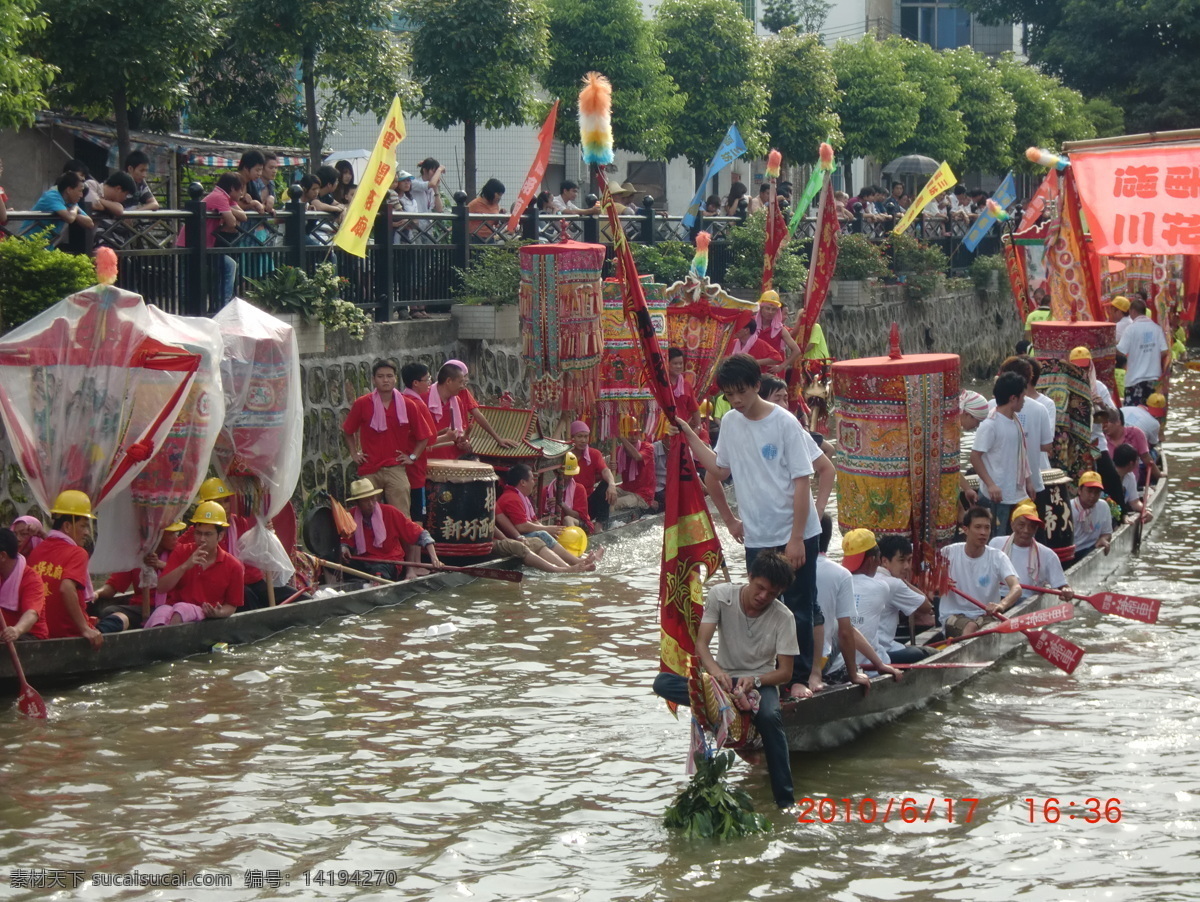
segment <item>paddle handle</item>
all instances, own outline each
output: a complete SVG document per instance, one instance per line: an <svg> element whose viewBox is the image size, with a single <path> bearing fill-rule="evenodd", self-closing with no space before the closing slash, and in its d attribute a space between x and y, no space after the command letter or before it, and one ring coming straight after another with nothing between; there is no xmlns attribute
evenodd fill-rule
<svg viewBox="0 0 1200 902"><path fill-rule="evenodd" d="M30 688L24 673L17 650L12 639L6 641L6 642L16 676L19 684L23 690Z"/></svg>
<svg viewBox="0 0 1200 902"><path fill-rule="evenodd" d="M322 565L341 572L364 579L376 582L385 585L397 585L397 582L389 580L321 558L316 558Z"/></svg>
<svg viewBox="0 0 1200 902"><path fill-rule="evenodd" d="M1028 591L1052 594L1061 597L1068 597L1068 593L1061 590L1043 586L1020 584L1021 588Z"/></svg>
<svg viewBox="0 0 1200 902"><path fill-rule="evenodd" d="M523 574L518 571L487 567L438 565L429 563L390 559L383 562L405 567L411 567L441 572L457 572L481 578L488 578L514 582L522 582ZM363 556L351 556L351 560L364 561L377 561L380 560Z"/></svg>
<svg viewBox="0 0 1200 902"><path fill-rule="evenodd" d="M987 606L983 603L961 591L957 587L952 585L951 591L980 608L986 612ZM1006 622L1009 618L998 612L993 615L1002 622Z"/></svg>

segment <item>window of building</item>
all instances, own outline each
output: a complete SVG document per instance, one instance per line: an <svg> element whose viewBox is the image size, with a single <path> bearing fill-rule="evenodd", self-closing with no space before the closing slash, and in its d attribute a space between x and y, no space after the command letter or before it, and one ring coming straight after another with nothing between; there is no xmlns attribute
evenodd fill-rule
<svg viewBox="0 0 1200 902"><path fill-rule="evenodd" d="M901 15L901 31L903 36L930 45L939 50L970 45L972 33L970 12L945 0L902 0Z"/></svg>

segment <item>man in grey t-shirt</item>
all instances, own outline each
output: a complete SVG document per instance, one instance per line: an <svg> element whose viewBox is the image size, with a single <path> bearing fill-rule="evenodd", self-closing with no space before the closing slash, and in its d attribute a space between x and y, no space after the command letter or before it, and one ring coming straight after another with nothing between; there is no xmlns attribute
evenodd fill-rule
<svg viewBox="0 0 1200 902"><path fill-rule="evenodd" d="M774 800L781 809L795 804L787 740L783 729L778 687L787 685L792 676L793 658L798 652L794 616L777 597L794 580L794 572L785 555L771 549L758 554L750 566L748 584L722 584L710 589L696 640L696 654L703 669L737 699L752 689L760 693L760 705L753 722L762 738ZM654 691L665 699L689 707L688 678L674 673L659 673L654 682ZM716 633L720 633L718 654L714 657L708 647Z"/></svg>

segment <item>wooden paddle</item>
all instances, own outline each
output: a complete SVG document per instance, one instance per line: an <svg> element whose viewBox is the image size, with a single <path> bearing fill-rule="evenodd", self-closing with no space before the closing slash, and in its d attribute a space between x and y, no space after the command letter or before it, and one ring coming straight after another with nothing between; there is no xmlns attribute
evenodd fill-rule
<svg viewBox="0 0 1200 902"><path fill-rule="evenodd" d="M1137 555L1140 551L1144 518L1149 510L1149 500L1150 468L1146 467L1145 477L1142 495L1143 510L1139 515L1134 525L1131 547L1131 552Z"/></svg>
<svg viewBox="0 0 1200 902"><path fill-rule="evenodd" d="M976 631L968 635L945 639L940 642L931 643L931 647L940 648L978 636L995 633L1010 633L1031 629L1074 618L1074 609L1069 603L1010 618L998 626Z"/></svg>
<svg viewBox="0 0 1200 902"><path fill-rule="evenodd" d="M314 558L323 566L363 579L386 585L399 585L399 582L387 579L342 565L319 557Z"/></svg>
<svg viewBox="0 0 1200 902"><path fill-rule="evenodd" d="M1001 631L1010 632L1020 631L1026 637L1034 651L1051 663L1070 674L1076 669L1084 654L1084 650L1065 639L1047 631L1010 626L1016 618L1008 618L998 613L994 615L1001 621ZM986 611L987 606L951 585L951 591L982 609ZM1032 618L1047 614L1055 609L1051 608L1021 616ZM983 631L979 631L961 638L971 638ZM1068 604L1064 604L1059 609L1072 607ZM1046 624L1057 620L1044 620Z"/></svg>
<svg viewBox="0 0 1200 902"><path fill-rule="evenodd" d="M1103 592L1087 596L1072 593L1070 597L1087 602L1100 612L1152 624L1157 622L1161 605L1159 600L1129 595L1121 593ZM1052 588L1022 584L1023 589L1038 592L1044 592L1062 597L1068 597L1068 593Z"/></svg>
<svg viewBox="0 0 1200 902"><path fill-rule="evenodd" d="M20 693L18 699L18 708L24 716L41 719L46 719L48 715L46 706L40 694L30 686L26 679L15 644L12 640L7 640L7 645L12 661L14 670L20 686Z"/></svg>
<svg viewBox="0 0 1200 902"><path fill-rule="evenodd" d="M404 560L388 560L384 562L399 566L418 568L441 572L456 572L480 578L484 578L515 582L521 582L523 578L523 572L498 568L467 566L463 567L444 565L437 565L421 562L412 562ZM352 556L351 560L364 561L380 560L361 556Z"/></svg>

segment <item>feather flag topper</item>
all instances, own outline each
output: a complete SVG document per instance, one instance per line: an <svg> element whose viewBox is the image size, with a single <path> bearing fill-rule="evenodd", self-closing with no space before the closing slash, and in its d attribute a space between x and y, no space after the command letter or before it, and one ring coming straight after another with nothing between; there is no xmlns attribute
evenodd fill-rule
<svg viewBox="0 0 1200 902"><path fill-rule="evenodd" d="M782 155L780 151L772 149L769 154L766 170L766 178L778 178L781 169Z"/></svg>
<svg viewBox="0 0 1200 902"><path fill-rule="evenodd" d="M584 86L579 95L579 124L584 162L591 164L605 165L614 161L613 136L611 122L612 84L606 77L596 72L589 72L584 78Z"/></svg>
<svg viewBox="0 0 1200 902"><path fill-rule="evenodd" d="M706 275L709 256L708 251L711 240L711 234L705 230L697 233L695 241L696 251L690 266L690 272L700 279L704 279Z"/></svg>
<svg viewBox="0 0 1200 902"><path fill-rule="evenodd" d="M834 167L834 154L832 146L826 142L822 142L819 146L819 159L818 168L827 171L832 171Z"/></svg>
<svg viewBox="0 0 1200 902"><path fill-rule="evenodd" d="M1064 170L1070 164L1067 158L1037 147L1029 147L1025 154L1027 159L1031 162L1048 168L1053 167L1059 170Z"/></svg>
<svg viewBox="0 0 1200 902"><path fill-rule="evenodd" d="M989 198L986 203L986 212L999 222L1007 222L1010 218L1010 214L993 199Z"/></svg>

